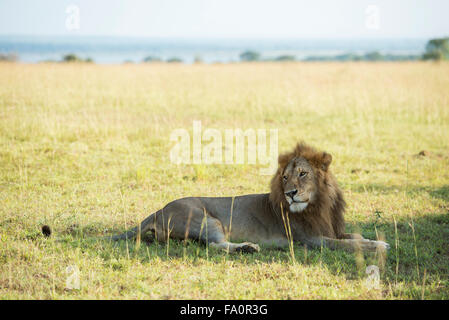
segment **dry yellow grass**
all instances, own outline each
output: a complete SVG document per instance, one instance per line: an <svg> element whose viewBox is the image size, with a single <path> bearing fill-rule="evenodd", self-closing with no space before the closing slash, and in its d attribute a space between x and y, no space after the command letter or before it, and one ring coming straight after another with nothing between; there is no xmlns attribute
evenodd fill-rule
<svg viewBox="0 0 449 320"><path fill-rule="evenodd" d="M140 65L44 64L29 65L1 63L0 72L0 298L20 298L147 298L151 299L168 298L359 299L449 298L449 172L449 63L268 63L213 65L150 64ZM86 238L124 230L173 199L191 195L216 196L268 192L269 177L259 175L258 165L175 166L169 162L170 134L176 128L192 129L192 120L201 120L204 127L221 129L279 128L279 151L290 149L300 138L334 156L333 170L343 188L348 204L347 229L361 232L371 239L382 233L392 247L381 273L381 290L372 290L365 286L365 265L381 263L373 256L358 257L342 252L315 249L305 253L302 247L295 246L296 265L291 263L288 251L264 250L258 254L229 256L193 243L171 242L169 249L163 244L116 246ZM64 291L67 265L76 265L80 270L81 290ZM45 240L39 233L42 223L53 226L53 237ZM434 154L427 157L414 157L422 149Z"/></svg>

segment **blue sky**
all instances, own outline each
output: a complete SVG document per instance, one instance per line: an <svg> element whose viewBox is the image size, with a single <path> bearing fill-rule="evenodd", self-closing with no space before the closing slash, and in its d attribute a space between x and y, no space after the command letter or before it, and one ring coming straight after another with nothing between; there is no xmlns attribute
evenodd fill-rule
<svg viewBox="0 0 449 320"><path fill-rule="evenodd" d="M149 0L145 1L125 0L0 0L0 34L53 35L101 35L147 37L226 38L363 38L367 37L382 38L423 38L449 36L449 0L314 0L278 0L274 1L262 0ZM79 7L79 29L69 31L66 26L67 15L66 10L71 3ZM374 13L375 26L366 21L373 21Z"/></svg>

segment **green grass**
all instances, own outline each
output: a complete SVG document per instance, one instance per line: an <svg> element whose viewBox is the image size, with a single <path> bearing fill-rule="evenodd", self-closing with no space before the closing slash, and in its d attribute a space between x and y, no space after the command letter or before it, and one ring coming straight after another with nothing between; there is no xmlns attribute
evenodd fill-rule
<svg viewBox="0 0 449 320"><path fill-rule="evenodd" d="M336 299L449 299L449 65L424 63L313 63L202 65L126 65L108 66L77 64L45 64L31 65L2 63L0 69L0 296L4 299ZM366 254L362 256L339 251L311 250L295 245L293 262L289 250L264 249L259 253L229 255L197 243L171 240L168 247L165 243L113 244L93 238L123 231L172 200L185 196L224 196L268 192L270 177L259 175L259 165L174 165L169 162L170 134L176 127L192 131L192 120L201 120L204 128L279 129L279 151L289 150L301 139L333 154L332 169L340 183L348 203L346 215L347 229L373 239L383 237L392 247L386 258ZM380 290L366 287L365 267L372 264L381 267ZM66 267L75 264L80 270L81 290L66 290ZM43 223L51 226L54 234L48 240L39 233ZM415 156L421 149L432 152L431 156Z"/></svg>

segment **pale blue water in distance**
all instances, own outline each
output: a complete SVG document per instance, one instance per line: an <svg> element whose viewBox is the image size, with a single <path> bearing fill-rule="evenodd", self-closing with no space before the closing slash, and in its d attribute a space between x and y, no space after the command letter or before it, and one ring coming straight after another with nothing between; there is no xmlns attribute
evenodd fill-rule
<svg viewBox="0 0 449 320"><path fill-rule="evenodd" d="M185 39L113 37L79 36L14 36L0 36L0 53L17 53L20 62L33 63L50 60L59 61L66 54L73 53L82 58L91 58L97 63L122 63L126 61L141 62L146 56L153 56L165 60L176 57L187 63L192 63L197 55L202 61L208 63L221 62L225 63L239 61L239 56L243 51L252 50L259 52L262 59L274 58L283 55L293 55L299 60L312 56L330 56L347 53L364 54L368 52L378 51L383 54L406 55L418 55L423 53L428 39Z"/></svg>

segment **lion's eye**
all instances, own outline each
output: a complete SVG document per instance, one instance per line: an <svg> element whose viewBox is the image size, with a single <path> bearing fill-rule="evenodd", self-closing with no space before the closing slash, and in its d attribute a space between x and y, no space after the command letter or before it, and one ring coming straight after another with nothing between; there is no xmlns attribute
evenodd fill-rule
<svg viewBox="0 0 449 320"><path fill-rule="evenodd" d="M285 180L286 182L288 178L285 174L283 177L284 182Z"/></svg>
<svg viewBox="0 0 449 320"><path fill-rule="evenodd" d="M307 175L307 172L303 171L298 175L301 177L303 177Z"/></svg>

